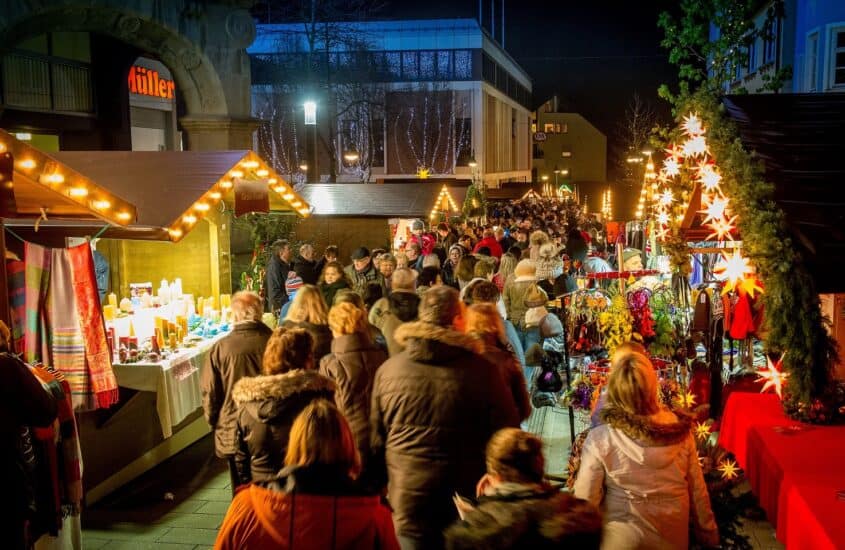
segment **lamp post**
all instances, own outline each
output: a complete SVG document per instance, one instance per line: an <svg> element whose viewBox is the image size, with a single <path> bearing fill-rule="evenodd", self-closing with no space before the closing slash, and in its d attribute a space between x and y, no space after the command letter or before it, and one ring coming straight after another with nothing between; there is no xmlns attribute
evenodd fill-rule
<svg viewBox="0 0 845 550"><path fill-rule="evenodd" d="M308 138L306 144L308 162L306 167L307 173L306 180L312 182L319 182L319 175L317 157L317 128L316 115L317 107L316 102L309 100L304 102L304 123L306 127Z"/></svg>

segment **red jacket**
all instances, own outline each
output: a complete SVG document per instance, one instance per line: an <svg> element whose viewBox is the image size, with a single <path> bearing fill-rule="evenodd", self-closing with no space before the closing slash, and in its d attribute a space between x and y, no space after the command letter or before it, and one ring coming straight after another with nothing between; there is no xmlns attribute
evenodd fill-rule
<svg viewBox="0 0 845 550"><path fill-rule="evenodd" d="M490 249L491 255L499 259L500 259L503 253L502 249L495 237L487 237L480 240L473 249L473 253L478 253L479 249L483 247L486 247Z"/></svg>
<svg viewBox="0 0 845 550"><path fill-rule="evenodd" d="M229 508L218 533L214 548L220 550L257 550L280 549L312 550L337 549L368 549L399 550L389 510L380 503L378 496L322 496L282 492L250 485L238 492Z"/></svg>

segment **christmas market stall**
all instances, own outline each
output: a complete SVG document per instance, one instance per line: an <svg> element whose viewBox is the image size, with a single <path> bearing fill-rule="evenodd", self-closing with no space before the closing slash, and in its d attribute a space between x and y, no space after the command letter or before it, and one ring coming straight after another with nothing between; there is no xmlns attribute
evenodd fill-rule
<svg viewBox="0 0 845 550"><path fill-rule="evenodd" d="M295 239L313 242L319 249L330 244L338 246L340 261L347 261L352 250L360 246L372 248L399 249L408 240L412 222L416 219L422 219L429 226L461 216L461 206L464 202L466 187L421 181L413 184L308 184L301 187L302 198L313 207L313 216L299 223L295 229Z"/></svg>
<svg viewBox="0 0 845 550"><path fill-rule="evenodd" d="M67 193L74 197L86 190L96 210L110 211L112 204L131 214L127 224L102 223L97 215L71 219L47 207L43 220L8 219L9 230L24 241L23 270L29 274L32 251L42 249L39 243L60 249L76 243L92 248L99 276L94 287L98 319L104 323L110 363L121 396L118 405L78 415L86 473L86 502L93 502L209 432L201 413L199 370L211 345L228 331L231 286L229 243L232 213L274 210L307 217L309 205L254 154L248 151L216 152L61 152L44 159L52 173L77 182Z"/></svg>

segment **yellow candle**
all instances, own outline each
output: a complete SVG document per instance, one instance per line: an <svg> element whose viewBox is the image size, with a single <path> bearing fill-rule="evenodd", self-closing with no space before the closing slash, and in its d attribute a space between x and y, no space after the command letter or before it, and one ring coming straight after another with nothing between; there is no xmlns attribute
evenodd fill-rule
<svg viewBox="0 0 845 550"><path fill-rule="evenodd" d="M216 301L214 296L211 296L207 298L207 299L204 303L204 308L202 309L208 308L215 309L215 303Z"/></svg>
<svg viewBox="0 0 845 550"><path fill-rule="evenodd" d="M116 309L118 305L117 298L115 293L112 293L108 294L108 304L114 308Z"/></svg>
<svg viewBox="0 0 845 550"><path fill-rule="evenodd" d="M202 316L204 311L204 301L203 297L198 297L197 299L196 312L198 315Z"/></svg>
<svg viewBox="0 0 845 550"><path fill-rule="evenodd" d="M129 322L128 332L128 336L131 338L136 336L134 326L131 320Z"/></svg>
<svg viewBox="0 0 845 550"><path fill-rule="evenodd" d="M174 332L169 334L169 344L170 348L175 349L176 349L177 345L177 334Z"/></svg>
<svg viewBox="0 0 845 550"><path fill-rule="evenodd" d="M108 304L103 306L103 315L105 321L113 321L115 318L116 306Z"/></svg>

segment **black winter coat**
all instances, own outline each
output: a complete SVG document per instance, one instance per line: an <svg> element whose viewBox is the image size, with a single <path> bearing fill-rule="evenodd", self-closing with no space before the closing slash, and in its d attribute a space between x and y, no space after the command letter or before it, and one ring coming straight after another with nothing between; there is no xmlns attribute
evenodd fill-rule
<svg viewBox="0 0 845 550"><path fill-rule="evenodd" d="M215 452L220 458L234 456L237 447L236 428L238 409L232 397L233 387L241 378L260 375L263 356L268 341L273 331L263 323L254 321L236 324L229 335L216 342L209 352L201 372L201 384L202 400L205 417L214 432Z"/></svg>
<svg viewBox="0 0 845 550"><path fill-rule="evenodd" d="M288 273L292 270L292 265L282 260L277 255L272 254L267 263L265 277L265 283L266 303L268 311L275 313L279 312L284 304L288 301L288 296L285 288L285 284Z"/></svg>
<svg viewBox="0 0 845 550"><path fill-rule="evenodd" d="M315 260L307 260L299 255L294 259L293 266L293 270L302 280L304 284L316 285L320 274L320 263Z"/></svg>
<svg viewBox="0 0 845 550"><path fill-rule="evenodd" d="M450 550L474 550L480 548L490 550L520 549L549 550L561 548L598 549L601 541L602 518L598 510L591 504L566 493L554 491L534 491L528 490L504 495L482 496L476 509L466 514L465 519L454 524L445 531L446 547Z"/></svg>
<svg viewBox="0 0 845 550"><path fill-rule="evenodd" d="M360 334L356 333L335 338L332 342L332 353L324 357L320 364L320 373L336 383L335 402L350 424L364 466L369 455L370 415L370 406L373 384L376 371L389 357L384 349L377 347L368 334Z"/></svg>
<svg viewBox="0 0 845 550"><path fill-rule="evenodd" d="M476 483L485 472L485 447L490 437L501 428L519 426L519 417L513 399L501 376L490 376L498 368L476 354L477 341L459 332L424 322L411 322L400 326L395 333L396 340L406 350L387 361L377 370L373 389L371 423L372 469L383 468L389 481L388 494L397 533L420 540L426 549L442 547L442 531L458 517L452 499L454 491L466 495L474 493Z"/></svg>
<svg viewBox="0 0 845 550"><path fill-rule="evenodd" d="M234 387L233 397L239 408L237 423L238 446L235 457L239 478L242 483L272 479L283 466L292 424L301 411L314 400L321 398L333 400L335 384L314 370L296 369L283 374L259 376L241 379Z"/></svg>

